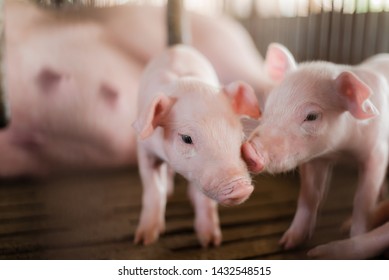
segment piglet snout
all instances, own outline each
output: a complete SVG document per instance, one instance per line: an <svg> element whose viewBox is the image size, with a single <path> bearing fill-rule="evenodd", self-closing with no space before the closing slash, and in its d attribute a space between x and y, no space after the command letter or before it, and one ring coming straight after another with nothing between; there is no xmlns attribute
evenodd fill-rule
<svg viewBox="0 0 389 280"><path fill-rule="evenodd" d="M242 154L244 161L245 161L250 172L257 173L263 171L265 165L265 161L264 157L260 154L256 146L254 145L250 142L247 142L242 145L241 151L242 149Z"/></svg>
<svg viewBox="0 0 389 280"><path fill-rule="evenodd" d="M254 189L254 188L250 183L245 180L241 180L241 181L234 182L223 189L219 197L221 198L219 202L223 205L226 206L232 206L237 205L242 203L249 198Z"/></svg>

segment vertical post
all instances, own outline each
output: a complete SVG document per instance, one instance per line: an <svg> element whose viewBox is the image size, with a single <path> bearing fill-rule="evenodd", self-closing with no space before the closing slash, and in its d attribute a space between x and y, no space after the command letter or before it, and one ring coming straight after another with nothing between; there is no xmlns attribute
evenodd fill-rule
<svg viewBox="0 0 389 280"><path fill-rule="evenodd" d="M189 39L189 30L185 30L188 28L186 19L184 13L184 5L183 0L168 0L167 5L167 12L166 10L167 16L166 18L167 22L167 37L168 42L166 43L170 46L177 44L188 43Z"/></svg>
<svg viewBox="0 0 389 280"><path fill-rule="evenodd" d="M5 79L5 63L4 59L5 49L5 39L4 16L4 1L0 0L0 129L4 128L8 125L9 121L9 108L7 100L6 92Z"/></svg>

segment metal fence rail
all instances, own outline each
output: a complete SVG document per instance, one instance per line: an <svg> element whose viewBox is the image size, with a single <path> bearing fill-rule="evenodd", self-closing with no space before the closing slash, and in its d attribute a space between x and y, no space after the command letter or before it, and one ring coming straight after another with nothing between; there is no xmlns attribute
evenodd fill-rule
<svg viewBox="0 0 389 280"><path fill-rule="evenodd" d="M346 63L355 64L376 53L389 52L389 12L354 14L344 14L337 12L326 12L318 14L312 14L306 17L286 18L255 18L243 19L242 21L252 35L259 50L263 55L266 51L267 47L271 42L278 42L283 44L288 47L295 56L298 61L313 60L326 60L338 63Z"/></svg>

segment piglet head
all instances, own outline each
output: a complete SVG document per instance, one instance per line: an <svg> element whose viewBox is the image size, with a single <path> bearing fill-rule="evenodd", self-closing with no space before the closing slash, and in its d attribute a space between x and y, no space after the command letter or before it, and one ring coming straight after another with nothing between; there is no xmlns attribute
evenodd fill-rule
<svg viewBox="0 0 389 280"><path fill-rule="evenodd" d="M163 136L163 147L166 161L177 172L182 175L192 184L196 185L203 193L222 204L227 205L236 205L246 200L254 189L245 163L242 159L240 150L243 140L243 131L238 115L245 115L255 118L259 118L259 111L257 101L253 91L249 86L241 82L234 83L222 89L213 87L194 79L178 81L170 96L161 94L155 98L144 121L138 120L138 127L141 137L146 138L153 135L158 127Z"/></svg>
<svg viewBox="0 0 389 280"><path fill-rule="evenodd" d="M332 64L324 62L306 63L297 67L295 63L290 60L290 52L286 53L284 48L277 48L277 61L272 61L273 66L269 66L269 70L277 73L276 77L283 77L281 82L269 94L259 126L253 131L248 140L242 147L242 154L250 170L255 173L265 170L271 173L275 173L287 171L306 161L331 151L347 136L350 122L367 120L377 115L378 111L370 100L371 90L355 73L348 71L341 72ZM271 70L274 66L277 70Z"/></svg>

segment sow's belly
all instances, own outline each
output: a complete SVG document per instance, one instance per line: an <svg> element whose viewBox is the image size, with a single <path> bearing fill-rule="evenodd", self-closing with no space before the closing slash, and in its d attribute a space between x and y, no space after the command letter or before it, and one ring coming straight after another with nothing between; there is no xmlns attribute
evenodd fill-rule
<svg viewBox="0 0 389 280"><path fill-rule="evenodd" d="M38 165L42 165L43 172L67 168L72 169L102 167L112 167L136 163L136 136L132 126L136 113L138 83L142 68L131 56L120 51L107 41L102 41L98 30L88 27L78 29L59 29L51 33L40 33L18 40L8 40L7 45L7 90L11 107L11 124L7 130L0 132L0 150L7 151L7 157L1 157L0 161L7 161L15 165L15 170L28 173L28 168L22 168L24 161L31 161ZM0 169L5 166L4 162L0 164ZM6 168L13 168L8 164Z"/></svg>

